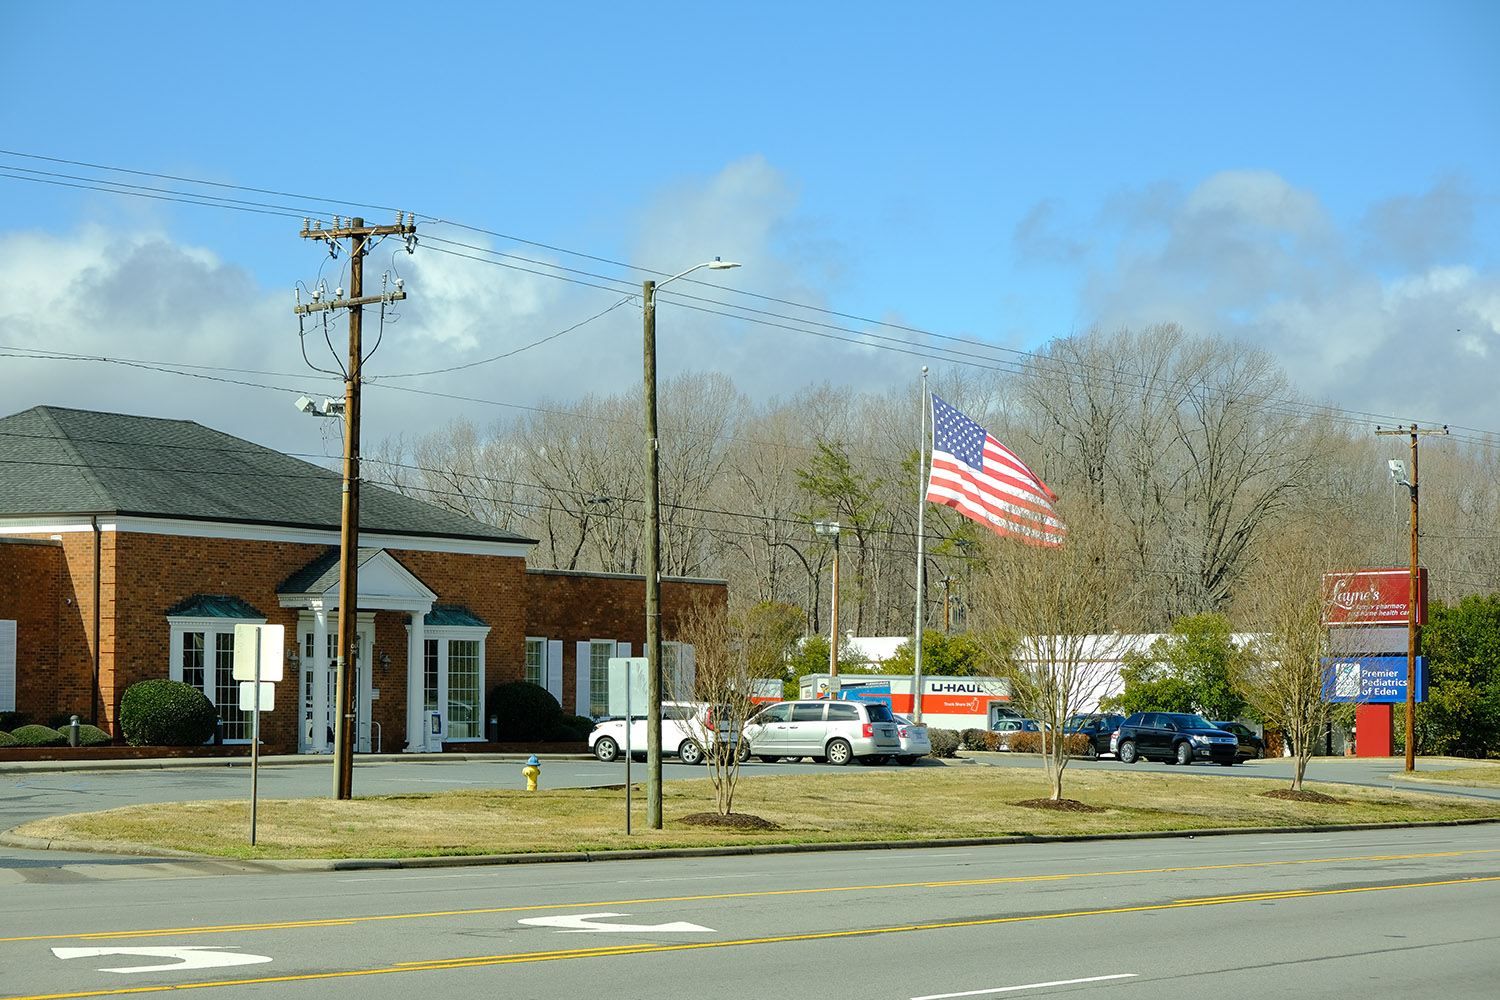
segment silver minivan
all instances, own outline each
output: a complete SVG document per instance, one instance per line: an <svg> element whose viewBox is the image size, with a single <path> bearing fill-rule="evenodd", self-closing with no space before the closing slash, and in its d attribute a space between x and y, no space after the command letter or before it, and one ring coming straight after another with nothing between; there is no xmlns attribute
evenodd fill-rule
<svg viewBox="0 0 1500 1000"><path fill-rule="evenodd" d="M779 702L767 706L745 724L744 735L749 753L768 763L784 758L796 759L805 756L826 760L831 764L844 765L856 758L869 763L879 763L901 751L897 723L888 705L880 701L838 701L812 700Z"/></svg>

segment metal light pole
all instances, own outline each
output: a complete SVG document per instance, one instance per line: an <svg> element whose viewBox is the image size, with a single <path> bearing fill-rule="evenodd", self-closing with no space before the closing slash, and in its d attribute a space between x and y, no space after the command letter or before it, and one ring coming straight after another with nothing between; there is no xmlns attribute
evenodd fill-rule
<svg viewBox="0 0 1500 1000"><path fill-rule="evenodd" d="M646 713L647 727L647 815L649 828L662 829L661 742L661 708L663 681L661 660L660 609L660 521L659 458L656 395L656 343L655 292L659 287L701 268L717 270L734 268L741 265L716 259L699 264L659 282L647 280L643 284L644 407L646 486L646 537L645 582L646 650L648 685Z"/></svg>
<svg viewBox="0 0 1500 1000"><path fill-rule="evenodd" d="M819 535L832 538L833 550L832 579L831 587L830 676L836 681L838 674L838 650L839 628L838 621L839 599L839 546L840 522L821 520L814 523L815 532Z"/></svg>

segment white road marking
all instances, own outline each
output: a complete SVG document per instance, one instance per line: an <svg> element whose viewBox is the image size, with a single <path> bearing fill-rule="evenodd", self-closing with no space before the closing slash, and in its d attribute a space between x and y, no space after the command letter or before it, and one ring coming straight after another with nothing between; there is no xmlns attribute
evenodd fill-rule
<svg viewBox="0 0 1500 1000"><path fill-rule="evenodd" d="M713 929L682 921L655 925L609 924L597 922L601 919L630 916L623 913L597 912L585 914L564 915L519 919L520 924L556 928L565 933L600 932L697 932L714 933Z"/></svg>
<svg viewBox="0 0 1500 1000"><path fill-rule="evenodd" d="M123 973L209 968L267 963L272 961L272 957L226 951L218 947L194 946L177 946L173 947L105 947L91 948L55 947L51 949L55 956L64 960L87 957L98 957L110 955L137 956L176 959L170 963L151 965L103 968L97 971Z"/></svg>
<svg viewBox="0 0 1500 1000"><path fill-rule="evenodd" d="M1121 979L1134 977L1138 974L1114 974L1102 976L1011 986L954 993L938 994L912 998L912 1000L948 1000L952 998L976 996L1016 991Z"/></svg>

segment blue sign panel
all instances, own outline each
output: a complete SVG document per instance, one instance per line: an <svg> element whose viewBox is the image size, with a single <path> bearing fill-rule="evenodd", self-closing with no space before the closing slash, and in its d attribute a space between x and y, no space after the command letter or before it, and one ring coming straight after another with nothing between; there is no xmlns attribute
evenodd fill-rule
<svg viewBox="0 0 1500 1000"><path fill-rule="evenodd" d="M1323 692L1326 701L1366 703L1405 703L1407 699L1407 656L1366 656L1356 657L1324 658L1323 663L1326 669ZM1415 674L1416 688L1414 700L1420 702L1427 700L1427 665L1425 657L1417 657Z"/></svg>

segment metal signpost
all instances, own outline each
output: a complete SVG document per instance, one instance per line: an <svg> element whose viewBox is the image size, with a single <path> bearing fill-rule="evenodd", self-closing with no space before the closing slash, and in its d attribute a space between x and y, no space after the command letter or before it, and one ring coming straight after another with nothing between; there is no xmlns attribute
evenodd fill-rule
<svg viewBox="0 0 1500 1000"><path fill-rule="evenodd" d="M249 844L255 847L258 797L258 757L260 712L274 709L274 683L283 679L284 625L235 625L233 678L240 682L239 709L252 712L251 749L251 787Z"/></svg>
<svg viewBox="0 0 1500 1000"><path fill-rule="evenodd" d="M614 714L623 706L625 722L624 742L625 752L625 832L629 835L631 831L631 766L633 753L632 738L633 721L632 710L633 695L646 695L649 682L648 678L649 660L645 657L611 657L608 662L609 676L609 713Z"/></svg>

